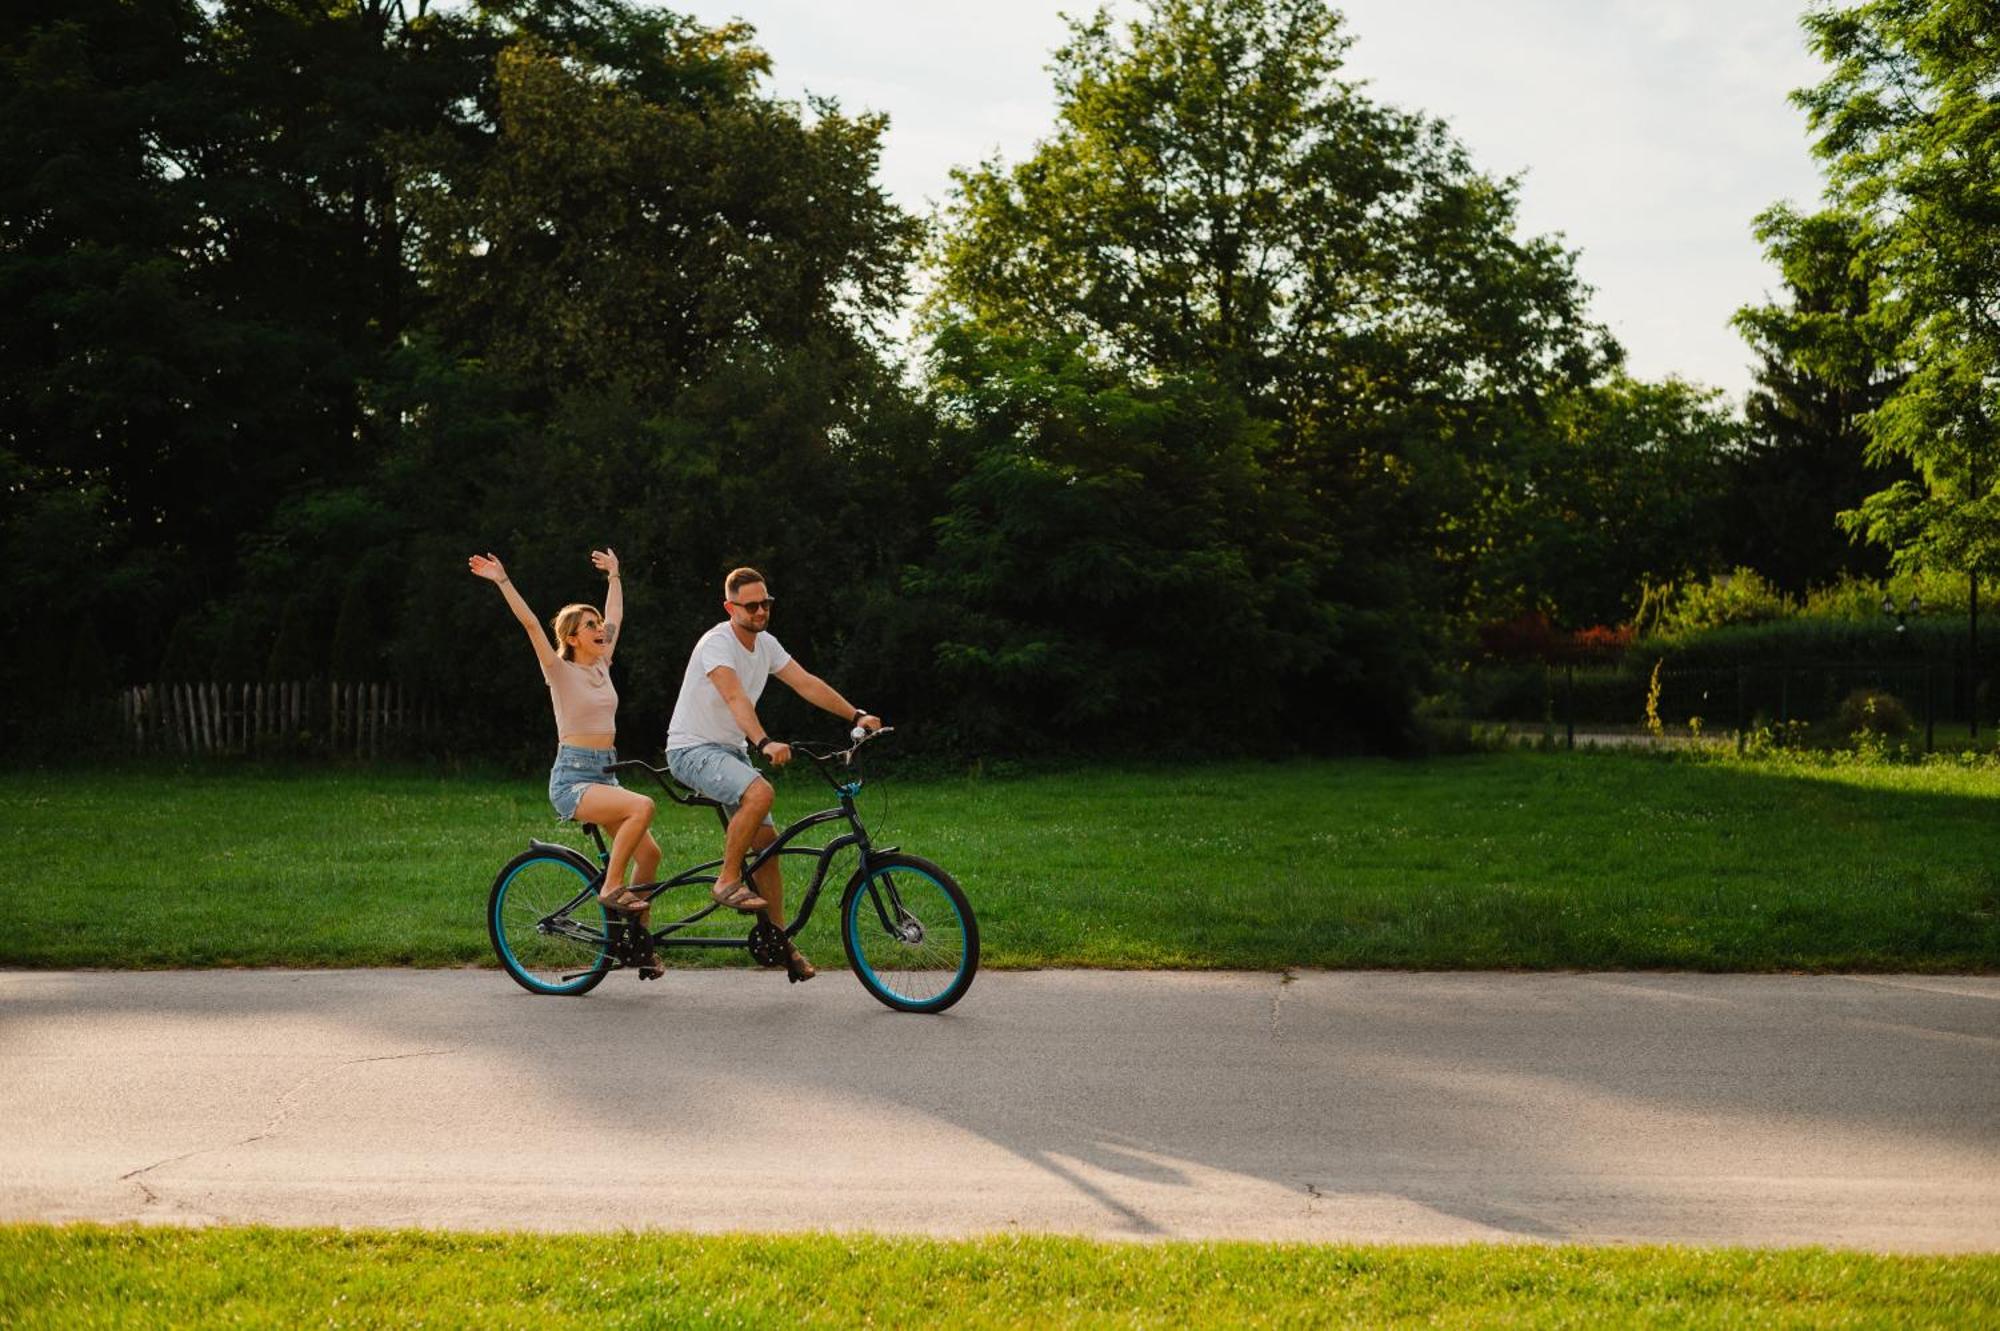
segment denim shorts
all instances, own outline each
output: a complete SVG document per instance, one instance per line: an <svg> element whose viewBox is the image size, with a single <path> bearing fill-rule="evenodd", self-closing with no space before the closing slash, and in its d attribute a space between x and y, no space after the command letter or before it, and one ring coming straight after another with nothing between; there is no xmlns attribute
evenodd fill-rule
<svg viewBox="0 0 2000 1331"><path fill-rule="evenodd" d="M548 791L550 801L559 817L566 821L574 819L585 788L591 785L620 786L615 776L604 771L605 767L616 760L615 749L592 749L560 744L550 775Z"/></svg>
<svg viewBox="0 0 2000 1331"><path fill-rule="evenodd" d="M668 768L677 781L698 793L721 804L732 819L740 805L743 794L760 775L750 763L744 751L721 744L707 743L669 751L666 756ZM768 813L764 820L766 826L775 826L773 818Z"/></svg>

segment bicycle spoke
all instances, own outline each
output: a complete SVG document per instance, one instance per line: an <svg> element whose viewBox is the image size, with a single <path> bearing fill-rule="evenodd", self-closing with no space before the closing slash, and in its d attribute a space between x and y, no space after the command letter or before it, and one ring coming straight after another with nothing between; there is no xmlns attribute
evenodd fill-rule
<svg viewBox="0 0 2000 1331"><path fill-rule="evenodd" d="M533 855L517 863L495 888L495 899L491 906L496 946L506 967L527 987L543 992L580 992L607 965L611 933L605 910L588 890L589 880L579 866L562 858Z"/></svg>
<svg viewBox="0 0 2000 1331"><path fill-rule="evenodd" d="M847 937L865 984L893 1006L922 1008L961 984L969 966L976 964L960 905L938 879L918 869L885 868L857 893L848 910Z"/></svg>

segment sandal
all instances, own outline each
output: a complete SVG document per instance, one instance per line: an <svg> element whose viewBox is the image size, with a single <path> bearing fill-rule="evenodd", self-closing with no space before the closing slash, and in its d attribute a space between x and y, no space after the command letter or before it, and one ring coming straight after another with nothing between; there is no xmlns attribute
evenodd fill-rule
<svg viewBox="0 0 2000 1331"><path fill-rule="evenodd" d="M746 881L740 880L732 884L717 883L712 890L712 898L719 904L744 913L754 913L764 909L768 904L765 899L755 893Z"/></svg>
<svg viewBox="0 0 2000 1331"><path fill-rule="evenodd" d="M663 977L666 969L648 937L643 944L643 950L640 955L637 970L638 977L642 981L659 979Z"/></svg>
<svg viewBox="0 0 2000 1331"><path fill-rule="evenodd" d="M800 952L793 950L789 954L785 963L789 982L796 983L814 978L818 973L816 967Z"/></svg>
<svg viewBox="0 0 2000 1331"><path fill-rule="evenodd" d="M608 909L640 914L650 908L650 899L628 886L621 886L615 892L608 894L600 891L598 898L601 905Z"/></svg>

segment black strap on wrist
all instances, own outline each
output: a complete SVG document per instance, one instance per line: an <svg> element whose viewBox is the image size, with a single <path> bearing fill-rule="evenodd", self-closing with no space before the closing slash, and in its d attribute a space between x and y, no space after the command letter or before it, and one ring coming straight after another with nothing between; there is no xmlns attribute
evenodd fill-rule
<svg viewBox="0 0 2000 1331"><path fill-rule="evenodd" d="M859 724L862 718L869 714L863 709L856 708L850 720L850 725Z"/></svg>
<svg viewBox="0 0 2000 1331"><path fill-rule="evenodd" d="M772 743L771 737L768 734L755 741L754 746L758 752L763 753L768 745Z"/></svg>

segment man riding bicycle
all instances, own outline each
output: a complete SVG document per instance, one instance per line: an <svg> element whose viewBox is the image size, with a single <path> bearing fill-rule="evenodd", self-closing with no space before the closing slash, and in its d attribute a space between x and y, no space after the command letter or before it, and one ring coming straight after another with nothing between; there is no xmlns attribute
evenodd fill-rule
<svg viewBox="0 0 2000 1331"><path fill-rule="evenodd" d="M873 730L881 728L881 719L853 706L833 688L800 666L767 630L773 603L761 572L741 566L728 574L724 584L726 621L705 632L693 648L668 729L667 766L680 783L721 804L728 816L723 860L713 892L716 902L746 913L762 911L779 931L785 928L781 868L775 855L754 874L753 884L743 881L745 855L776 840L772 787L749 762L748 749L753 746L777 767L791 760L790 746L771 739L754 711L769 678L773 675L809 702L849 723ZM792 970L801 978L811 978L817 970L792 946Z"/></svg>

